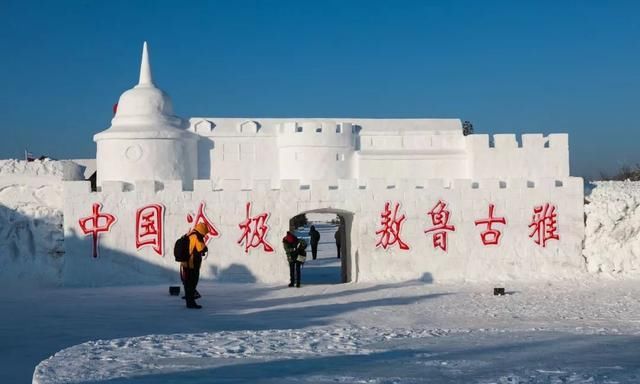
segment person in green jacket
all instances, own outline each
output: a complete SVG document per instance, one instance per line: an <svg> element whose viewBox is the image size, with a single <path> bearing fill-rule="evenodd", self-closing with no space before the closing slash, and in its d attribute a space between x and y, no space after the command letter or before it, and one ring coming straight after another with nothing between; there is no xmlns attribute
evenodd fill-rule
<svg viewBox="0 0 640 384"><path fill-rule="evenodd" d="M299 239L289 230L283 240L283 245L289 265L290 273L290 283L287 287L293 287L294 285L298 288L300 288L301 274L301 267L306 259L306 251L305 253L306 244L303 240Z"/></svg>

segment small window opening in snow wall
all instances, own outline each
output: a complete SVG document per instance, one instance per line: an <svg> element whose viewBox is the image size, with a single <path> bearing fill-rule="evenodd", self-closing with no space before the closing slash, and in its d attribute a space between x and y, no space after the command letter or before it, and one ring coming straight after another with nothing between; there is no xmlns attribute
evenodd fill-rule
<svg viewBox="0 0 640 384"><path fill-rule="evenodd" d="M316 133L321 133L322 131L322 127L317 127L315 130Z"/></svg>
<svg viewBox="0 0 640 384"><path fill-rule="evenodd" d="M336 161L344 161L345 159L345 155L340 153L337 153L336 156Z"/></svg>
<svg viewBox="0 0 640 384"><path fill-rule="evenodd" d="M296 132L299 133L303 132L303 127L301 126L296 126Z"/></svg>

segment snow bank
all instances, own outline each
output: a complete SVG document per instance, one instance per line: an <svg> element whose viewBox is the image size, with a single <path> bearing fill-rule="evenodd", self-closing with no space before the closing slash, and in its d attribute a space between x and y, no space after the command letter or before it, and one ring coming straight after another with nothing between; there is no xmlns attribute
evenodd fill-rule
<svg viewBox="0 0 640 384"><path fill-rule="evenodd" d="M0 160L0 178L11 177L17 177L21 178L28 177L49 177L64 180L84 180L83 171L83 167L71 161L58 161L47 159L28 162L14 159Z"/></svg>
<svg viewBox="0 0 640 384"><path fill-rule="evenodd" d="M72 180L82 178L82 168L73 162L48 160L28 162L16 160L0 160L0 279L5 283L27 282L41 284L59 283L63 261L64 247L62 201L63 188L61 180Z"/></svg>
<svg viewBox="0 0 640 384"><path fill-rule="evenodd" d="M376 351L376 344L386 341L438 337L452 333L445 329L423 330L401 329L385 329L365 327L334 327L330 329L318 328L298 330L233 331L195 334L154 335L130 338L91 341L62 350L36 366L33 377L33 384L52 384L94 382L152 374L189 371L193 369L194 362L207 358L212 367L221 364L215 359L259 359L263 361L351 355L366 355Z"/></svg>
<svg viewBox="0 0 640 384"><path fill-rule="evenodd" d="M586 219L586 238L583 254L586 261L587 270L592 273L599 273L615 275L619 274L640 276L640 182L601 181L594 183L595 187L587 199L588 203L585 207Z"/></svg>

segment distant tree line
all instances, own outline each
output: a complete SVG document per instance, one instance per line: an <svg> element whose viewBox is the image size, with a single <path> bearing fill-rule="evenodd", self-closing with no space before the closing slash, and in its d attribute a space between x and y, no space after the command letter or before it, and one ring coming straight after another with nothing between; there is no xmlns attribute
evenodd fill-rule
<svg viewBox="0 0 640 384"><path fill-rule="evenodd" d="M625 180L636 181L640 181L640 164L636 164L636 165L632 167L628 165L622 166L616 173L612 175L602 172L600 174L600 179L603 180L624 181Z"/></svg>
<svg viewBox="0 0 640 384"><path fill-rule="evenodd" d="M293 230L304 226L308 224L308 222L307 218L305 214L299 214L290 219L290 230Z"/></svg>
<svg viewBox="0 0 640 384"><path fill-rule="evenodd" d="M463 131L463 135L466 136L474 133L474 130L472 122L465 120L462 124Z"/></svg>

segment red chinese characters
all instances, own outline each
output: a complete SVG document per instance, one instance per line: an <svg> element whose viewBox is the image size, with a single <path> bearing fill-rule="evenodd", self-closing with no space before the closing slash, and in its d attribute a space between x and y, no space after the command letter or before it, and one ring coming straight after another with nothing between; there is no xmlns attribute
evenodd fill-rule
<svg viewBox="0 0 640 384"><path fill-rule="evenodd" d="M503 217L493 217L495 205L493 204L489 204L489 217L486 219L476 220L475 223L476 226L481 225L486 225L486 229L481 233L481 240L484 245L498 245L501 234L501 232L491 226L496 223L506 224L506 219Z"/></svg>
<svg viewBox="0 0 640 384"><path fill-rule="evenodd" d="M112 226L116 221L116 216L106 213L100 212L102 208L102 204L98 203L94 203L92 207L92 215L84 218L80 218L78 222L81 230L85 235L92 234L92 243L93 257L97 259L98 253L98 242L99 234L105 232L109 232Z"/></svg>
<svg viewBox="0 0 640 384"><path fill-rule="evenodd" d="M533 231L529 234L529 238L533 238L535 243L545 248L547 241L554 239L559 241L559 235L556 233L557 229L557 217L556 208L554 204L544 203L546 204L534 207L534 213L532 217L532 221L529 227Z"/></svg>
<svg viewBox="0 0 640 384"><path fill-rule="evenodd" d="M239 244L244 244L244 250L247 254L251 248L256 248L261 245L262 245L264 252L273 252L274 250L272 246L266 241L266 236L269 229L266 223L270 213L265 212L251 218L251 204L249 201L246 205L246 219L238 225L242 231L242 235L237 242Z"/></svg>
<svg viewBox="0 0 640 384"><path fill-rule="evenodd" d="M163 255L163 228L164 206L160 204L151 204L136 210L136 227L135 231L136 249L139 249L145 246L151 246L154 251L161 256Z"/></svg>
<svg viewBox="0 0 640 384"><path fill-rule="evenodd" d="M447 239L448 231L455 231L455 226L449 224L450 212L446 209L447 203L440 200L427 214L431 216L433 227L424 230L424 233L433 233L432 239L434 248L440 248L446 252L447 250Z"/></svg>
<svg viewBox="0 0 640 384"><path fill-rule="evenodd" d="M206 215L205 210L205 202L201 202L199 206L198 211L196 215L190 214L187 215L187 222L192 225L192 230L198 223L202 222L206 225L208 229L208 233L204 237L204 241L207 245L210 239L214 237L218 237L219 233L211 221Z"/></svg>
<svg viewBox="0 0 640 384"><path fill-rule="evenodd" d="M398 243L399 248L403 250L408 250L409 246L400 238L402 223L406 218L404 214L398 216L398 211L401 203L395 203L395 207L392 212L390 208L391 203L386 201L384 210L381 214L381 226L383 227L374 233L379 236L379 240L376 245L376 247L381 247L385 249Z"/></svg>

